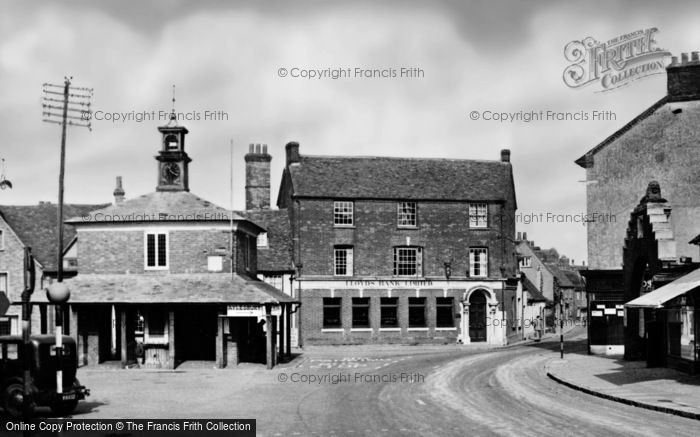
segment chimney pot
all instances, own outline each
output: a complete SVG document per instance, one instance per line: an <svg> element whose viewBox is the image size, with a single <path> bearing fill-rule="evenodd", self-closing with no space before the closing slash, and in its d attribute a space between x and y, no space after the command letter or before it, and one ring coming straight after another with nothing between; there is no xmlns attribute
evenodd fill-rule
<svg viewBox="0 0 700 437"><path fill-rule="evenodd" d="M502 149L501 152L501 161L504 162L510 162L510 155L511 153L509 149Z"/></svg>
<svg viewBox="0 0 700 437"><path fill-rule="evenodd" d="M255 144L251 143L249 145L249 153L254 153L254 145Z"/></svg>
<svg viewBox="0 0 700 437"><path fill-rule="evenodd" d="M268 153L267 150L267 144L263 144L262 148L263 146L262 152L263 154L267 154Z"/></svg>
<svg viewBox="0 0 700 437"><path fill-rule="evenodd" d="M523 240L522 239L522 234L521 232L517 232L517 237L515 238L519 241Z"/></svg>
<svg viewBox="0 0 700 437"><path fill-rule="evenodd" d="M523 232L522 237L524 241L527 241L527 233L525 232Z"/></svg>
<svg viewBox="0 0 700 437"><path fill-rule="evenodd" d="M122 177L117 175L116 180L116 186L113 192L115 204L120 203L124 201L125 191L123 190L122 183Z"/></svg>
<svg viewBox="0 0 700 437"><path fill-rule="evenodd" d="M672 56L671 61L671 62L670 66L674 66L678 65L678 57L676 56Z"/></svg>
<svg viewBox="0 0 700 437"><path fill-rule="evenodd" d="M666 68L667 76L667 95L670 102L679 101L700 100L700 52L695 51L690 53L692 54L692 62L689 58L689 53L682 53L679 62L677 57L673 57L670 65Z"/></svg>
<svg viewBox="0 0 700 437"><path fill-rule="evenodd" d="M256 144L255 148L255 152L256 154L260 154L261 152L261 144L257 143L259 144Z"/></svg>
<svg viewBox="0 0 700 437"><path fill-rule="evenodd" d="M693 62L700 62L700 52L696 51L694 51L693 53L692 51L692 56L691 58Z"/></svg>
<svg viewBox="0 0 700 437"><path fill-rule="evenodd" d="M300 161L299 152L299 142L290 142L285 146L286 154L286 165L289 165L293 163L297 163Z"/></svg>
<svg viewBox="0 0 700 437"><path fill-rule="evenodd" d="M688 53L682 53L681 56L681 61L682 65L684 65L688 63Z"/></svg>

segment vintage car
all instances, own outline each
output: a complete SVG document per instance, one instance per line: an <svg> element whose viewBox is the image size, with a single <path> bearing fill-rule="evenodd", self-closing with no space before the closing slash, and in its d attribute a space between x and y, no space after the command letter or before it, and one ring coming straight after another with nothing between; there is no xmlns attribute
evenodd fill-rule
<svg viewBox="0 0 700 437"><path fill-rule="evenodd" d="M84 399L90 392L80 384L76 377L77 365L77 353L75 339L67 336L62 336L63 350L61 363L63 382L63 389L61 394L56 392L57 370L57 361L55 345L55 337L51 335L35 335L30 337L28 349L30 384L30 402L28 406L30 413L38 406L48 406L55 414L63 416L69 414L76 408L78 401ZM17 417L23 415L24 387L23 371L24 346L22 336L0 336L0 406L11 416Z"/></svg>

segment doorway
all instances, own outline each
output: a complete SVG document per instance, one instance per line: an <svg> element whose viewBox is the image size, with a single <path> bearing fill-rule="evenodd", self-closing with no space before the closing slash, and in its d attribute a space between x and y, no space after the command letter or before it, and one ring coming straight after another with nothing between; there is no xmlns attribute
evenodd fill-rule
<svg viewBox="0 0 700 437"><path fill-rule="evenodd" d="M186 310L180 309L175 312L175 342L176 356L177 364L187 360L208 361L214 361L216 358L216 342L218 313L216 307L191 307Z"/></svg>
<svg viewBox="0 0 700 437"><path fill-rule="evenodd" d="M469 333L471 342L486 342L486 297L483 291L476 291L469 297Z"/></svg>

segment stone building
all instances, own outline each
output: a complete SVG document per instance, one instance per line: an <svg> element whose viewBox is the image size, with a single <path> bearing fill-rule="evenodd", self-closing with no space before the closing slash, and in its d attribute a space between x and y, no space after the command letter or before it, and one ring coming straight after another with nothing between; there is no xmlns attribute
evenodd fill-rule
<svg viewBox="0 0 700 437"><path fill-rule="evenodd" d="M304 156L299 154L299 143L286 144L286 163L277 203L280 209L287 211L292 230L295 298L301 301L299 327L301 344L399 343L450 342L504 344L508 337L517 338L521 333L506 323L519 317L514 239L515 192L509 150L503 150L499 161L367 157Z"/></svg>
<svg viewBox="0 0 700 437"><path fill-rule="evenodd" d="M697 248L689 243L700 231L700 122L700 55L693 51L691 59L683 53L680 63L675 56L667 69L667 94L578 159L575 162L586 170L587 192L587 213L590 220L587 224L588 242L588 259L590 268L595 270L618 269L622 267L622 247L627 227L627 218L651 180L658 181L673 208L671 227L676 239L678 256L697 257Z"/></svg>

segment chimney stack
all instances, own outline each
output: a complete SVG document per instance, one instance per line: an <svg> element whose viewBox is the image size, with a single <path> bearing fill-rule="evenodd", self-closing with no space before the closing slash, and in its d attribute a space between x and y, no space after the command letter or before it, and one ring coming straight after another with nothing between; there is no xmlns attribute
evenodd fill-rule
<svg viewBox="0 0 700 437"><path fill-rule="evenodd" d="M116 186L113 192L114 198L114 203L116 204L120 203L124 201L125 192L122 187L122 177L117 175L116 180Z"/></svg>
<svg viewBox="0 0 700 437"><path fill-rule="evenodd" d="M667 93L670 101L679 101L700 100L700 53L694 50L689 57L689 53L681 53L680 63L677 56L672 57L672 62L666 67L667 77Z"/></svg>
<svg viewBox="0 0 700 437"><path fill-rule="evenodd" d="M299 155L299 142L290 142L285 146L286 152L286 164L287 166L293 163L299 163L300 160Z"/></svg>
<svg viewBox="0 0 700 437"><path fill-rule="evenodd" d="M501 152L501 162L510 162L510 155L511 153L509 149L502 149Z"/></svg>
<svg viewBox="0 0 700 437"><path fill-rule="evenodd" d="M524 232L522 234L522 239L527 242L527 234L528 233Z"/></svg>
<svg viewBox="0 0 700 437"><path fill-rule="evenodd" d="M517 232L516 240L518 241L522 241L522 234L521 232Z"/></svg>
<svg viewBox="0 0 700 437"><path fill-rule="evenodd" d="M245 188L246 194L246 210L263 209L270 209L270 162L272 158L267 152L267 145L255 144L249 144L249 153L245 155L246 169L246 184Z"/></svg>

